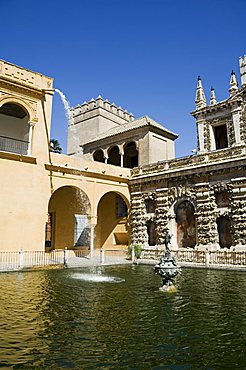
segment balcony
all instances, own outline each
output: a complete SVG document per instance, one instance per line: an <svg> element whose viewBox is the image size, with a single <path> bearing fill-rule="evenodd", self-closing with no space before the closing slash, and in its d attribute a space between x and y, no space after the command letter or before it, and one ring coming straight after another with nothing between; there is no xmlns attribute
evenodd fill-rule
<svg viewBox="0 0 246 370"><path fill-rule="evenodd" d="M0 151L8 152L13 153L24 155L27 155L28 153L28 146L29 142L27 141L17 139L9 138L11 137L0 136Z"/></svg>

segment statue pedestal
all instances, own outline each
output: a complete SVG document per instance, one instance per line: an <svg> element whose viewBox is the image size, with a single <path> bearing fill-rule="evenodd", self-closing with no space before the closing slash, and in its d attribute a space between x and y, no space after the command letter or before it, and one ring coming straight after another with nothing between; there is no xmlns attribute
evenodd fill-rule
<svg viewBox="0 0 246 370"><path fill-rule="evenodd" d="M173 279L177 276L180 271L181 267L177 265L175 260L173 256L172 258L169 250L167 250L164 256L162 256L159 263L155 265L154 270L155 274L157 274L161 276L163 280L163 284L160 288L161 291L166 292L174 292L177 290L176 289L173 283Z"/></svg>

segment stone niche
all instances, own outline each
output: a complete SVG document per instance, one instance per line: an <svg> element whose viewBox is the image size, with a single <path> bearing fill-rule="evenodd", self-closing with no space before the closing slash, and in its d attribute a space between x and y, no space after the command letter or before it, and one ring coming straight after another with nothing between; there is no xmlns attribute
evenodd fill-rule
<svg viewBox="0 0 246 370"><path fill-rule="evenodd" d="M175 210L177 226L177 242L179 247L195 247L196 243L196 227L195 222L194 207L190 201L186 200L185 200L180 203L177 206Z"/></svg>
<svg viewBox="0 0 246 370"><path fill-rule="evenodd" d="M223 191L215 191L214 193L215 197L215 201L218 207L220 208L229 207L230 205L230 198L229 193L225 190L221 190Z"/></svg>

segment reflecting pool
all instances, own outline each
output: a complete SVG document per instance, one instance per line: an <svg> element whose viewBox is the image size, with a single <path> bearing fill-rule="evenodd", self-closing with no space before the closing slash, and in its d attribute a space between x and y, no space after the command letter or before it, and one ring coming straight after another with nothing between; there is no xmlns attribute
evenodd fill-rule
<svg viewBox="0 0 246 370"><path fill-rule="evenodd" d="M1 297L0 312L0 368L25 369L33 368L44 369L167 369L246 369L246 273L233 271L194 269L183 269L182 273L176 280L177 294L160 293L161 278L153 274L153 266L130 266L120 266L91 268L72 270L53 270L0 274Z"/></svg>

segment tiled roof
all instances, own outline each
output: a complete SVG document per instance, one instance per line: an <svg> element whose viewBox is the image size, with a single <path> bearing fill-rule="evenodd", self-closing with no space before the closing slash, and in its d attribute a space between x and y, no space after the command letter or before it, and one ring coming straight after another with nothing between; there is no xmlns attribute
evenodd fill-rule
<svg viewBox="0 0 246 370"><path fill-rule="evenodd" d="M163 126L147 116L144 116L140 118L130 122L128 122L112 128L100 135L96 138L85 144L91 143L97 141L120 134L126 132L142 127L147 126L151 126L157 128L162 131L175 137L178 137L178 135L172 132Z"/></svg>

